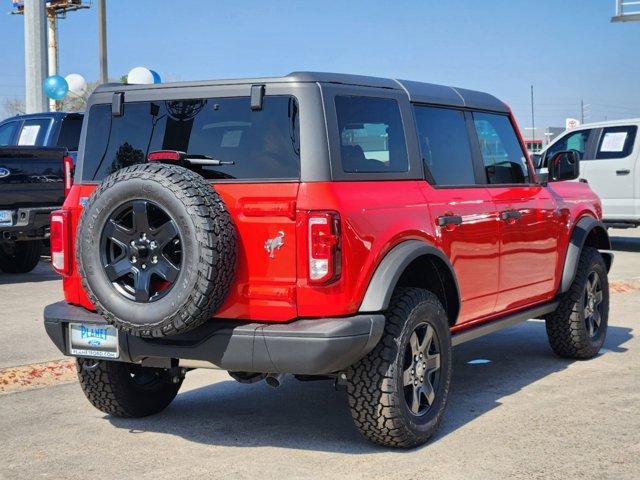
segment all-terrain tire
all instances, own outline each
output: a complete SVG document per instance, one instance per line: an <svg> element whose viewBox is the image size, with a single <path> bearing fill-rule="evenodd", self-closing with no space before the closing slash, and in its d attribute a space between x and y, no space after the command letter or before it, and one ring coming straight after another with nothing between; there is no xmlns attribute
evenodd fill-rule
<svg viewBox="0 0 640 480"><path fill-rule="evenodd" d="M585 247L581 253L575 278L568 291L562 295L557 309L552 313L546 316L546 328L550 344L554 352L561 357L575 359L587 359L596 356L605 341L608 322L609 302L609 293L606 264L597 249L590 247ZM601 285L602 297L600 315L600 325L593 335L589 334L585 313L586 291L588 278L594 273L598 275Z"/></svg>
<svg viewBox="0 0 640 480"><path fill-rule="evenodd" d="M163 369L146 367L120 362L79 358L76 362L77 372L81 387L85 395L92 405L104 413L115 416L133 418L146 416L158 413L166 408L173 400L177 394L182 382L181 377L175 384L167 371Z"/></svg>
<svg viewBox="0 0 640 480"><path fill-rule="evenodd" d="M149 163L124 168L107 177L92 194L82 214L77 233L77 262L83 286L96 309L109 323L130 334L143 337L162 337L186 332L206 322L225 300L234 279L237 253L236 231L231 217L221 197L203 177L183 167L172 165ZM122 295L107 276L100 250L102 232L111 215L126 202L135 202L140 200L147 201L159 206L175 224L181 238L182 262L179 275L168 293L157 301L141 303Z"/></svg>
<svg viewBox="0 0 640 480"><path fill-rule="evenodd" d="M448 318L439 300L433 293L417 288L401 288L394 293L387 312L385 329L381 340L374 349L347 372L347 393L351 413L358 430L367 438L375 443L391 447L410 448L424 443L435 434L442 419L448 399L452 370L452 352ZM440 344L440 374L438 386L435 390L435 399L424 415L417 416L412 413L406 399L403 378L406 348L414 329L426 323L434 329Z"/></svg>
<svg viewBox="0 0 640 480"><path fill-rule="evenodd" d="M26 273L32 271L37 265L40 259L41 251L41 240L30 240L28 241L19 241L12 244L0 244L0 270L6 273Z"/></svg>

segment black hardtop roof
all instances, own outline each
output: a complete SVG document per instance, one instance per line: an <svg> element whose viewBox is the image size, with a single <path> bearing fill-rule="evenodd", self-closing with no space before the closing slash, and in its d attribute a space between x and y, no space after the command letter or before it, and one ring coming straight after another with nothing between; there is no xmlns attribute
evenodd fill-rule
<svg viewBox="0 0 640 480"><path fill-rule="evenodd" d="M478 91L414 81L338 73L318 72L294 72L282 77L252 78L165 83L154 85L131 85L119 83L101 84L95 91L96 93L135 90L175 88L203 87L221 85L288 83L313 82L383 88L397 90L403 90L408 96L411 102L471 108L504 112L509 112L508 106L492 95Z"/></svg>

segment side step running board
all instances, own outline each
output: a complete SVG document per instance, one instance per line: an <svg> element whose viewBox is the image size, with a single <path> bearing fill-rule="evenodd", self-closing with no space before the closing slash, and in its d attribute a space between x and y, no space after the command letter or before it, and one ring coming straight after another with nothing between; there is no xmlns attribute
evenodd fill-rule
<svg viewBox="0 0 640 480"><path fill-rule="evenodd" d="M553 312L556 308L559 302L555 301L549 303L509 315L508 316L464 330L459 333L452 335L452 345L456 346L466 342L517 324L530 319L539 318L544 315Z"/></svg>

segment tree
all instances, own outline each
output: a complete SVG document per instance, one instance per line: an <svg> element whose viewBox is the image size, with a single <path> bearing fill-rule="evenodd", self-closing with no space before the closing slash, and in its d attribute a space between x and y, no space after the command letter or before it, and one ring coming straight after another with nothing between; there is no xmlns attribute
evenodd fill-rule
<svg viewBox="0 0 640 480"><path fill-rule="evenodd" d="M16 98L5 98L2 103L2 106L5 114L8 116L20 115L25 113L25 104L23 100Z"/></svg>
<svg viewBox="0 0 640 480"><path fill-rule="evenodd" d="M62 106L61 110L68 112L82 112L85 110L87 101L91 94L100 83L98 82L92 82L87 84L87 89L84 95L79 97L69 94L62 100Z"/></svg>

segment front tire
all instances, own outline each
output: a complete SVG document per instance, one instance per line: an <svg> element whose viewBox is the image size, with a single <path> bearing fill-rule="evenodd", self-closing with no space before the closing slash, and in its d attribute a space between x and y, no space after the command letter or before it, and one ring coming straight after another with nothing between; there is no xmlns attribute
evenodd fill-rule
<svg viewBox="0 0 640 480"><path fill-rule="evenodd" d="M78 376L82 390L92 405L104 413L118 417L131 418L144 417L158 413L165 409L173 400L177 394L182 382L182 378L178 378L176 383L165 369L142 367L138 365L112 361L95 360L84 358L79 358L76 363Z"/></svg>
<svg viewBox="0 0 640 480"><path fill-rule="evenodd" d="M391 447L410 448L424 443L435 434L442 419L448 398L452 372L452 348L447 315L437 297L430 292L417 288L403 288L395 292L391 300L383 337L373 351L348 370L347 390L350 408L356 426L364 436L375 443Z"/></svg>
<svg viewBox="0 0 640 480"><path fill-rule="evenodd" d="M28 241L20 241L12 243L0 244L0 270L6 273L16 274L19 273L27 273L33 270L37 265L40 259L41 251L41 244L40 240L30 240Z"/></svg>
<svg viewBox="0 0 640 480"><path fill-rule="evenodd" d="M597 355L605 340L608 323L609 303L609 289L606 266L602 257L596 248L586 247L581 254L575 278L570 288L562 297L556 311L546 316L546 328L550 344L555 353L564 358L577 359L588 359Z"/></svg>

